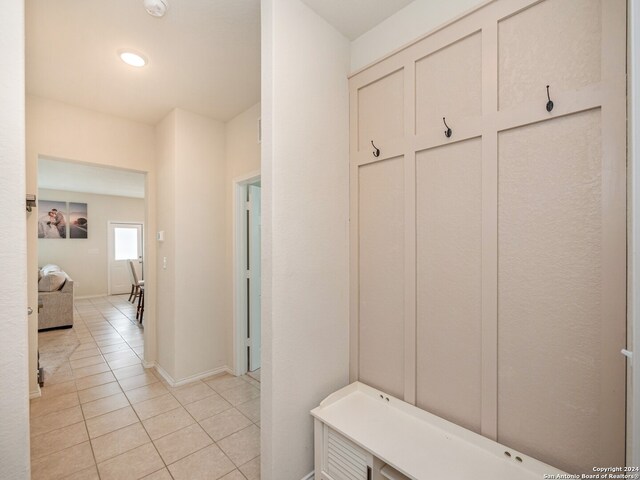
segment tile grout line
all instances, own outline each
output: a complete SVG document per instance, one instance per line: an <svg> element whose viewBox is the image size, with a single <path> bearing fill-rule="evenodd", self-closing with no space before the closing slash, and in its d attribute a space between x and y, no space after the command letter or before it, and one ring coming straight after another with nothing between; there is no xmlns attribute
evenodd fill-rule
<svg viewBox="0 0 640 480"><path fill-rule="evenodd" d="M203 399L193 401L186 404L182 404L182 402L177 398L173 394L171 390L168 390L168 393L172 395L173 398L177 401L180 406L175 408L181 408L190 416L194 423L179 429L173 432L168 433L156 439L152 439L151 441L156 449L167 470L172 477L171 473L168 467L181 460L197 453L209 447L213 444L221 451L225 458L227 458L235 468L233 469L238 471L246 480L246 478L244 475L239 469L240 466L238 466L230 459L226 453L211 436L202 426L200 422L206 420L226 411L233 409L238 409L233 405L229 408L211 416L203 419L199 421L186 409L186 405L189 405ZM157 449L155 442L156 441L162 438L164 438L170 435L190 427L195 424L198 425L203 432L208 436L212 443L194 451L178 459L174 462L170 464L166 464L163 457ZM220 394L221 393L216 391L205 382L200 382L204 384L209 388L216 394L220 396L220 397L224 399ZM146 419L153 418L169 412L167 411ZM234 432L220 439L221 440L239 432ZM143 421L140 420L148 435L150 436L148 431L144 425ZM238 410L238 412L244 416L249 420L243 413ZM198 382L193 382L193 386ZM252 421L252 425L256 425L253 422ZM248 426L244 428L250 428ZM162 380L160 380L163 384ZM172 409L171 411L176 409ZM255 427L261 428L257 426ZM245 429L241 429L240 431ZM258 457L254 457L254 459L256 458ZM252 459L248 461L252 461ZM209 398L205 397L203 398ZM158 397L153 397L156 398ZM137 411L136 414L137 416Z"/></svg>
<svg viewBox="0 0 640 480"><path fill-rule="evenodd" d="M135 415L148 437L150 442L164 466L163 468L167 470L172 478L173 478L164 459L158 450L154 442L144 424L138 413L132 404L127 397L127 401L128 401ZM152 416L148 418L153 418ZM160 469L156 471L163 470ZM153 397L156 398L158 397ZM154 473L156 472L151 472Z"/></svg>
<svg viewBox="0 0 640 480"><path fill-rule="evenodd" d="M91 309L85 309L85 315L90 316L92 320L85 319L74 304L74 313L76 313L79 319L78 326L82 326L82 331L83 335L80 335L84 338L90 337L94 346L89 348L95 348L99 352L96 356L100 355L102 362L106 364L108 369L107 371L85 376L88 377L108 372L112 374L115 382L116 382L120 391L118 394L109 395L102 397L83 403L80 400L80 391L86 390L99 387L106 384L97 385L80 390L78 390L78 378L75 377L75 371L78 370L71 367L69 357L78 351L77 349L80 348L81 343L76 346L73 351L69 353L66 362L67 363L72 376L73 385L75 389L74 392L78 401L77 405L80 409L85 429L91 449L95 468L99 478L101 478L100 472L98 468L98 464L93 445L93 439L90 437L88 429L87 420L83 406L90 403L122 393L126 399L128 407L132 409L137 419L137 423L141 424L149 439L149 443L152 443L155 450L163 463L163 467L146 475L151 475L164 469L166 469L169 474L169 476L173 478L173 476L169 470L168 466L158 449L155 443L158 440L172 434L189 427L192 425L197 425L211 441L212 443L206 446L196 450L180 458L174 462L172 464L197 453L206 448L212 445L215 445L234 468L243 478L247 478L245 474L239 468L243 466L259 457L259 454L241 465L237 465L230 459L226 453L203 427L201 423L219 414L229 410L234 409L251 423L247 426L220 439L219 441L223 440L236 433L253 426L260 430L261 427L257 424L257 422L246 416L246 414L237 408L256 399L250 399L244 402L238 404L234 404L228 401L221 393L234 388L232 388L219 391L213 388L213 387L202 381L200 382L205 385L215 394L229 403L230 407L210 416L206 417L199 421L185 407L202 399L198 399L188 403L183 404L176 396L172 390L173 389L167 389L167 393L170 393L172 397L176 402L180 406L176 408L182 408L193 422L194 423L177 430L161 436L156 439L152 439L147 428L143 422L130 399L127 395L127 391L132 391L140 388L144 388L159 382L166 388L168 386L162 379L157 377L153 372L149 372L159 381L157 382L152 382L148 384L141 385L135 388L130 388L129 390L125 391L122 387L121 381L137 376L136 374L130 377L122 378L116 377L114 371L141 364L137 362L131 365L127 365L114 369L105 357L106 353L101 349L114 345L120 345L121 343L117 343L108 345L98 345L98 340L95 338L103 335L107 335L108 333L101 329L101 325L106 323L113 332L122 340L122 345L126 345L126 349L130 349L139 359L140 355L134 348L140 348L140 346L136 347L132 346L126 338L122 336L121 330L117 329L123 327L116 322L111 323L111 320L105 316L104 309L99 306L89 303L86 305L91 305ZM255 388L260 389L260 382L250 376L251 380L242 376L235 378L239 378L246 384L252 385ZM129 322L135 326L139 326L131 320L125 312L116 305L110 302L110 305L117 310L128 319ZM108 434L121 430L130 426L128 425L96 437L96 439ZM118 410L117 409L91 418L98 418ZM162 395L158 395L135 403L139 403L156 398ZM147 420L169 412L166 411L145 419ZM74 330L75 339L79 339L78 332ZM117 355L114 356L113 362L120 360ZM120 350L116 350L107 353L117 354ZM95 355L87 355L87 357L81 357L84 358L88 358ZM193 382L193 386L199 382ZM110 458L115 458L120 455L117 455ZM101 331L95 333L96 329ZM94 366L92 365L87 365L86 367ZM147 370L143 368L143 373ZM257 382L258 386L252 382ZM77 367L81 369L85 367ZM91 323L87 323L88 320ZM128 452L124 452L121 455Z"/></svg>
<svg viewBox="0 0 640 480"><path fill-rule="evenodd" d="M73 381L74 389L74 393L76 398L78 402L77 406L79 407L82 417L82 421L76 423L83 423L85 431L87 434L87 441L91 449L95 468L99 478L100 478L100 474L97 466L98 464L93 446L92 440L89 434L87 423L87 420L83 406L84 405L80 400L80 396L77 383L78 379L75 375L75 371L79 369L85 367L79 367L75 369L71 366L70 356L74 354L82 343L78 343L71 353L69 353L64 363L68 363L69 369L73 377L71 381ZM104 356L101 348L97 343L96 336L88 326L85 320L82 315L78 310L74 304L74 320L77 319L79 326L82 325L82 331L86 328L88 333L91 338L97 349L100 353L95 356L101 356L102 362L106 364L110 372L113 374L113 370L114 370ZM101 318L103 319L100 321L104 321L109 324L110 328L113 328L114 330L133 352L137 355L133 348L127 341L124 337L121 336L119 332L111 322L106 318L102 312L99 312ZM76 340L80 340L77 330L73 330L73 334ZM71 425L66 426L58 429L55 429L50 432L44 432L42 435L58 430L62 428L66 428ZM83 441L65 448L70 448L77 445L84 443ZM118 386L123 394L124 392L118 381ZM46 455L43 458L47 456L59 453L59 451ZM78 470L70 473L77 473L82 470ZM131 404L125 394L125 396L130 406ZM124 314L121 310L116 307L117 310ZM56 413L61 410L58 410L50 413ZM84 334L83 337L87 337ZM88 358L87 356L82 358ZM101 398L107 398L106 396ZM84 402L87 403L92 403L90 402ZM86 366L91 366L90 364ZM104 373L103 371L99 373ZM88 388L93 388L92 386ZM95 401L101 399L96 399ZM68 408L73 408L72 406ZM96 418L100 416L94 417Z"/></svg>
<svg viewBox="0 0 640 480"><path fill-rule="evenodd" d="M77 406L79 407L82 417L82 421L75 423L83 423L85 430L87 434L87 441L91 449L94 462L94 466L96 466L96 472L97 470L96 461L92 446L90 440L89 434L86 423L86 419L81 404L77 388L76 380L75 375L72 380L74 385L74 391L76 398L78 402ZM59 454L60 451L80 445L85 442L79 442L79 443L65 447L65 448L51 453L40 458L46 458L47 456ZM41 434L42 435L66 428L75 424L72 424L67 426L52 430L52 431ZM73 369L67 356L67 361L73 375ZM68 355L70 356L76 351L80 344L80 342L73 351ZM73 333L78 340L77 331L73 331ZM62 410L57 410L50 413L56 414ZM70 473L74 474L82 470L78 470ZM76 309L74 304L74 317ZM79 318L82 323L85 322L80 318ZM75 324L75 317L74 322Z"/></svg>
<svg viewBox="0 0 640 480"><path fill-rule="evenodd" d="M198 421L191 414L180 401L175 396L171 391L167 389L168 393L172 395L173 398L177 401L180 406L194 421L194 423L198 425L212 441L214 443L213 444L217 446L217 444L210 436L202 427ZM158 438L158 439L153 440L153 438L151 441L153 444L165 467L171 477L174 478L169 469L169 465L167 465L164 459L158 450L156 444L155 446L155 441L161 438L163 438L176 432L181 430L183 429L180 429L175 432L171 432ZM207 445L207 446L190 453L184 457L181 458L172 463L172 464L177 462L206 448L211 445ZM149 436L151 438L148 431L145 426L141 419L140 422L142 423L143 427ZM155 416L163 415L162 414L166 413L168 412L163 412ZM226 458L226 455L222 449L220 449L223 453ZM193 424L190 425L182 428L187 428ZM133 409L137 416L137 412L135 412L135 408ZM164 383L163 381L159 379L160 382ZM153 417L148 417L151 418L155 418ZM194 384L196 383L195 381ZM190 402L193 403L195 402Z"/></svg>
<svg viewBox="0 0 640 480"><path fill-rule="evenodd" d="M109 369L114 378L126 400L128 404L128 405L132 410L138 419L138 421L144 429L144 426L137 413L133 407L133 405L122 388L118 378L114 375L114 370L111 366L103 356L103 358L105 361ZM99 469L97 460L95 456L95 452L93 450L93 443L91 438L90 437L90 442L93 454L94 454L94 459L97 473L99 478L101 478L100 470ZM111 327L112 328L117 331L113 325L107 318L102 315L103 317ZM126 340L121 336L120 336L128 346L130 348L133 350ZM98 350L100 350L102 356L103 355L104 355L100 346L98 346ZM87 433L89 436L88 428L86 425L86 419L85 421L85 426L87 429ZM93 333L91 333L92 337L95 342L95 336L94 338ZM129 426L127 426L121 428L126 428L131 425L127 425ZM111 458L115 458L120 455L116 455L116 456ZM117 429L113 431L117 431L122 429ZM148 434L145 428L145 434L146 432L148 437ZM100 415L96 417L91 417L94 418L98 418ZM112 413L108 411L105 415L109 413ZM150 436L149 438L149 439L152 444ZM95 438L99 438L101 436L99 436ZM103 460L106 461L111 459L106 459L108 460ZM109 398L107 397L102 397L105 398ZM109 353L113 353L115 352L111 352ZM123 407L121 408L125 408L127 407ZM83 414L84 416L84 412L83 410ZM109 432L107 433L111 433L113 432ZM119 308L118 311L120 311ZM119 332L118 335L120 335ZM96 344L97 346L97 341ZM154 447L155 449L155 444ZM158 454L159 456L159 451Z"/></svg>
<svg viewBox="0 0 640 480"><path fill-rule="evenodd" d="M92 455L96 472L99 480L101 479L100 473L98 469L96 456L88 429L85 415L84 410L80 401L79 392L78 394L76 379L74 374L74 382L76 385L76 393L77 395L81 413L83 418L84 425ZM95 339L89 329L89 332L92 338L95 342ZM81 316L80 317L82 323L85 323Z"/></svg>
<svg viewBox="0 0 640 480"><path fill-rule="evenodd" d="M89 442L94 460L95 468L99 480L102 477L99 469L97 460L94 449L93 442L91 438L89 433L88 428L84 414L84 410L81 403L81 409L83 417L85 421L85 428L87 431L87 435L89 438ZM95 337L89 328L87 327L92 338L97 347L100 352L100 354L107 365L109 367L109 371L113 374L113 372L110 366L107 362L103 355L103 352L97 344ZM111 323L101 314L104 319L111 325ZM117 385L121 388L119 384Z"/></svg>

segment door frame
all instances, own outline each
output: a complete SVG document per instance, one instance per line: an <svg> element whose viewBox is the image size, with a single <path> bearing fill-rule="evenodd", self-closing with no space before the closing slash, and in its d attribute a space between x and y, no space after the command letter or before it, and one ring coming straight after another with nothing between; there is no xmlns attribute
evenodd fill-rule
<svg viewBox="0 0 640 480"><path fill-rule="evenodd" d="M141 241L142 249L143 263L145 256L145 237L146 239L145 230L145 221L119 221L109 220L107 223L107 253L106 257L107 269L107 295L111 296L111 282L110 259L110 254L113 247L114 239L112 235L112 225L116 225L120 224L125 225L140 225L142 229L142 237Z"/></svg>
<svg viewBox="0 0 640 480"><path fill-rule="evenodd" d="M640 295L638 287L640 283L640 59L640 4L630 0L628 4L628 36L627 41L629 82L628 87L627 107L629 116L628 129L629 136L628 141L628 173L629 191L627 216L628 220L628 236L629 244L627 248L628 258L628 293L627 306L629 313L628 324L631 330L626 347L634 352L629 362L627 390L628 407L627 416L627 464L640 467L640 303Z"/></svg>
<svg viewBox="0 0 640 480"><path fill-rule="evenodd" d="M247 331L246 319L247 315L247 307L246 298L247 294L245 269L243 256L247 250L247 228L245 212L245 207L247 187L261 180L260 169L233 179L232 184L233 208L233 231L232 246L233 268L233 373L237 376L247 374L248 366L245 358Z"/></svg>

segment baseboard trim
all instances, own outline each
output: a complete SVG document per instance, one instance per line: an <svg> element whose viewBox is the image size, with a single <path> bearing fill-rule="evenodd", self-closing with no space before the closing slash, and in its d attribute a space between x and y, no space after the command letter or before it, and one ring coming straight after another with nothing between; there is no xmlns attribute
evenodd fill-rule
<svg viewBox="0 0 640 480"><path fill-rule="evenodd" d="M109 295L105 293L106 294L98 294L90 295L78 296L74 295L74 299L79 300L87 299L98 298L109 296Z"/></svg>
<svg viewBox="0 0 640 480"><path fill-rule="evenodd" d="M314 480L314 471L312 471L300 480Z"/></svg>
<svg viewBox="0 0 640 480"><path fill-rule="evenodd" d="M41 389L39 385L37 385L36 388L36 390L30 392L29 397L31 399L40 398L42 395Z"/></svg>
<svg viewBox="0 0 640 480"><path fill-rule="evenodd" d="M187 377L176 381L165 369L155 362L143 362L144 368L149 368L153 367L171 387L177 387L191 383L215 375L226 373L234 374L228 366L223 366L204 372Z"/></svg>

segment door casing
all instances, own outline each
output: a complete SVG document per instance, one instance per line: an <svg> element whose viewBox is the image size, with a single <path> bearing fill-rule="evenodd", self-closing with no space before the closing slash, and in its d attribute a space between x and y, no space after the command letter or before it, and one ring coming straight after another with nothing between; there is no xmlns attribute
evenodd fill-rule
<svg viewBox="0 0 640 480"><path fill-rule="evenodd" d="M234 303L233 312L233 373L238 376L248 373L248 365L246 353L247 325L247 296L245 258L247 250L246 193L249 185L257 183L260 179L260 170L235 178L232 182L233 202L233 237L232 241L233 251L233 299Z"/></svg>

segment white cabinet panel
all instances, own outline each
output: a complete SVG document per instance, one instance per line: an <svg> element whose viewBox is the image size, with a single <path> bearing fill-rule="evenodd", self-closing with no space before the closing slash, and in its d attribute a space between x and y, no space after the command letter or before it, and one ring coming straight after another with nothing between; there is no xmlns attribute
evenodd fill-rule
<svg viewBox="0 0 640 480"><path fill-rule="evenodd" d="M373 462L372 455L367 452L331 428L324 426L324 447L323 451L324 461L324 466L323 471L333 480L370 480L369 473Z"/></svg>

